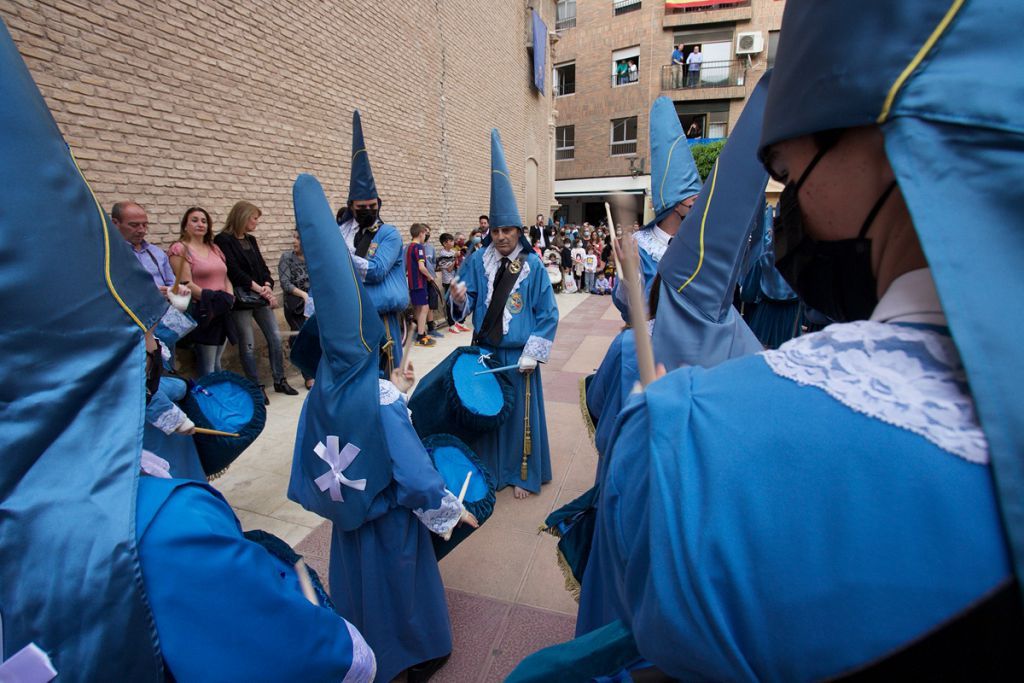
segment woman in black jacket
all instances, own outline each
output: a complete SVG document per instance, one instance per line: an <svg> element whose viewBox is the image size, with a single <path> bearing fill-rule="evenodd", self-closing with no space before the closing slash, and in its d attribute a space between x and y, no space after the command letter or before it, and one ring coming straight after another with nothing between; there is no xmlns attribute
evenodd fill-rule
<svg viewBox="0 0 1024 683"><path fill-rule="evenodd" d="M284 378L282 345L276 318L272 310L276 303L273 293L273 280L255 239L251 234L257 227L261 214L260 208L246 201L238 201L229 213L222 231L214 240L225 256L229 277L236 293L235 307L230 314L239 338L239 352L245 375L259 385L259 380L254 353L253 320L258 325L267 341L275 392L291 395L298 394ZM265 403L269 402L264 390Z"/></svg>

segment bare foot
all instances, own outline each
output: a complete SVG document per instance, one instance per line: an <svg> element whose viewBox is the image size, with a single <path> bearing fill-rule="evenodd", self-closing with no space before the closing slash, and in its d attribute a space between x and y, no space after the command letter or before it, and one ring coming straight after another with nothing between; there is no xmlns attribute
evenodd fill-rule
<svg viewBox="0 0 1024 683"><path fill-rule="evenodd" d="M524 499L530 496L531 492L518 486L514 486L514 497L517 499Z"/></svg>

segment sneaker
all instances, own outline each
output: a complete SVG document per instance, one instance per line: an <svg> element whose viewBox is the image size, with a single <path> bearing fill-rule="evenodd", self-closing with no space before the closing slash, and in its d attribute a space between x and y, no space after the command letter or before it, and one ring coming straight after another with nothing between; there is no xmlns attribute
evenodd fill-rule
<svg viewBox="0 0 1024 683"><path fill-rule="evenodd" d="M453 327L456 331L461 332L469 332L471 328L468 328L460 323L456 323Z"/></svg>
<svg viewBox="0 0 1024 683"><path fill-rule="evenodd" d="M431 347L436 345L436 340L428 335L422 335L417 340L416 345L424 347Z"/></svg>
<svg viewBox="0 0 1024 683"><path fill-rule="evenodd" d="M448 330L449 334L457 334L461 331L457 328L457 326L453 324L453 325L449 326Z"/></svg>
<svg viewBox="0 0 1024 683"><path fill-rule="evenodd" d="M440 339L444 338L444 334L439 331L435 329L430 331L429 330L428 335L435 338Z"/></svg>
<svg viewBox="0 0 1024 683"><path fill-rule="evenodd" d="M288 384L286 380L282 379L281 381L274 384L274 388L275 392L284 394L289 395L296 395L299 393Z"/></svg>

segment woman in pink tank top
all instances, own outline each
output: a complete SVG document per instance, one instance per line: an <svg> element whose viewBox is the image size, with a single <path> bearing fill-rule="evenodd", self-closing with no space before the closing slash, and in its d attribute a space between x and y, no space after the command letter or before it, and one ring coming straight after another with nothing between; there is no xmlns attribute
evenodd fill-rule
<svg viewBox="0 0 1024 683"><path fill-rule="evenodd" d="M179 240L170 246L168 253L172 268L179 283L188 287L192 295L193 302L190 310L200 326L191 333L196 356L199 376L221 370L221 357L225 346L227 312L230 308L228 297L233 298L233 288L227 276L227 267L223 253L213 242L212 221L207 211L200 207L192 207L187 210L181 220Z"/></svg>

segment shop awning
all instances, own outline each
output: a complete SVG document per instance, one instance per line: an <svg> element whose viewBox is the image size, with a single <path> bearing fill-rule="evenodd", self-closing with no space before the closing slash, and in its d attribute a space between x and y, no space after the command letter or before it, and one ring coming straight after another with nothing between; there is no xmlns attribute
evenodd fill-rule
<svg viewBox="0 0 1024 683"><path fill-rule="evenodd" d="M610 194L643 194L649 192L650 182L650 175L640 175L636 176L622 176L555 180L555 196L563 198L585 196L598 196Z"/></svg>

